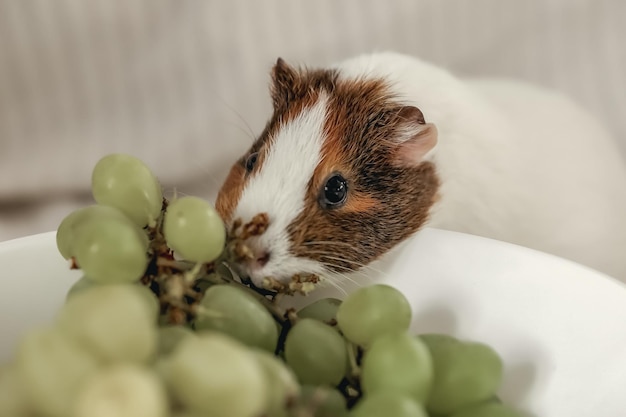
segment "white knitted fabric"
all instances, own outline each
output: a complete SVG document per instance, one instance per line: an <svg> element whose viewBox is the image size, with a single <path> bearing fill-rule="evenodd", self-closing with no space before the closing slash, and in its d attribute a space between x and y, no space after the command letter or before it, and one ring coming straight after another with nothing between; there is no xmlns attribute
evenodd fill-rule
<svg viewBox="0 0 626 417"><path fill-rule="evenodd" d="M129 152L148 162L167 188L212 197L233 160L261 130L269 114L268 71L279 55L292 63L323 65L363 52L389 49L417 55L465 75L516 77L564 91L593 111L621 140L626 154L626 24L626 2L622 0L313 0L213 0L0 0L0 240L54 229L70 209L89 202L89 173L98 158L109 152Z"/></svg>

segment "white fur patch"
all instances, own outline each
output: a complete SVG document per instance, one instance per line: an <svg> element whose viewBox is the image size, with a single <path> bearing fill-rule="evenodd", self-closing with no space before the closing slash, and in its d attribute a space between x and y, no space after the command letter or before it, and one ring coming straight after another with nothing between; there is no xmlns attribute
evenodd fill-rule
<svg viewBox="0 0 626 417"><path fill-rule="evenodd" d="M322 95L316 104L279 128L274 138L261 168L246 184L234 214L234 218L241 218L245 223L258 213L268 213L270 223L266 232L257 239L251 239L250 244L257 251L263 250L270 253L270 260L262 269L245 271L256 285L260 285L263 278L269 276L279 279L288 279L296 273L320 273L324 271L323 265L315 261L295 257L290 251L290 239L287 231L288 227L304 208L304 202L307 186L321 158L321 151L324 140L324 126L327 108L327 98Z"/></svg>

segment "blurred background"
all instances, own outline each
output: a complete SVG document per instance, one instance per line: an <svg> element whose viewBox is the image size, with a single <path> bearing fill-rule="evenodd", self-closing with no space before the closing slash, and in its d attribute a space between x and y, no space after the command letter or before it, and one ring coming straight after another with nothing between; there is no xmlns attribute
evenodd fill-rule
<svg viewBox="0 0 626 417"><path fill-rule="evenodd" d="M129 152L148 163L167 189L212 199L231 164L262 129L271 109L268 93L269 70L279 55L292 64L325 65L365 52L392 50L412 54L446 67L461 76L514 77L565 92L593 112L616 135L626 158L626 1L620 0L272 0L256 1L234 0L0 0L0 241L55 229L63 217L72 209L91 203L90 172L97 160L109 152Z"/></svg>

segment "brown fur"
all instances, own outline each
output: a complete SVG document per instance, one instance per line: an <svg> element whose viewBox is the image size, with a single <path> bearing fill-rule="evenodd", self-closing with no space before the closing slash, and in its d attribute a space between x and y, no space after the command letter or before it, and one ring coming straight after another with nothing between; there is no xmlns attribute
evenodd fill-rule
<svg viewBox="0 0 626 417"><path fill-rule="evenodd" d="M280 57L272 71L271 93L274 110L272 117L265 126L264 130L245 155L240 158L231 169L224 184L218 193L216 204L216 209L225 222L233 221L232 216L248 178L261 169L266 151L271 144L274 134L284 125L302 112L316 103L320 92L324 89L332 88L336 76L329 72L320 70L307 72L306 76L287 65ZM246 161L249 155L255 152L259 152L259 157L254 171L249 175L246 171Z"/></svg>
<svg viewBox="0 0 626 417"><path fill-rule="evenodd" d="M244 185L245 172L246 170L242 163L238 162L231 169L227 177L218 194L215 206L216 209L224 221L232 221L231 217L236 207L237 202L243 191Z"/></svg>
<svg viewBox="0 0 626 417"><path fill-rule="evenodd" d="M329 109L324 128L326 139L322 149L323 157L308 185L305 200L305 208L288 228L293 254L319 261L331 270L342 272L354 270L376 259L417 231L427 220L430 207L436 199L439 182L434 164L427 162L407 163L405 154L418 146L413 143L405 149L398 139L399 135L415 125L426 123L420 111L414 108L408 108L391 96L383 80L341 80L333 70L295 70L279 59L272 72L272 94L274 113L264 131L248 153L235 165L218 198L217 207L220 214L229 220L245 182L245 160L248 154L268 146L272 135L282 124L314 104L322 92L329 97ZM344 206L334 209L323 209L318 202L319 193L328 177L335 172L341 173L348 182L348 197Z"/></svg>

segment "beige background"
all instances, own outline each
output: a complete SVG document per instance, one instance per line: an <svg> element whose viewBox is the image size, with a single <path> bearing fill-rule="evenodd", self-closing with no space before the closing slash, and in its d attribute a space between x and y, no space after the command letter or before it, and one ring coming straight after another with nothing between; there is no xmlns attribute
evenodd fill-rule
<svg viewBox="0 0 626 417"><path fill-rule="evenodd" d="M621 0L388 0L265 0L261 1L125 0L0 0L0 240L52 230L70 209L90 203L89 186L90 171L97 159L108 152L130 152L147 162L168 188L212 198L230 163L261 130L270 110L267 88L269 69L279 55L296 64L323 65L363 52L390 49L417 55L449 68L461 75L516 77L564 91L587 106L615 133L626 156L626 26L626 2Z"/></svg>

